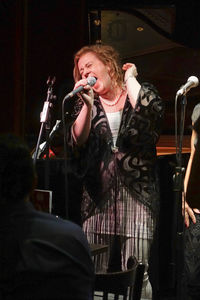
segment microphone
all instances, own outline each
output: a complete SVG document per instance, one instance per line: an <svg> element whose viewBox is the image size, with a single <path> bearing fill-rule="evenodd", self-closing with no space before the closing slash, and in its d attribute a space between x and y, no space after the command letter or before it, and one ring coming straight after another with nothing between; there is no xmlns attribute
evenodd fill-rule
<svg viewBox="0 0 200 300"><path fill-rule="evenodd" d="M77 93L81 92L84 88L84 86L79 86L79 87L75 89L66 95L64 99L65 100L69 98L71 98L77 94ZM87 83L86 85L94 86L97 80L97 78L93 77L88 77L87 79Z"/></svg>
<svg viewBox="0 0 200 300"><path fill-rule="evenodd" d="M186 84L185 84L178 90L176 95L179 96L185 95L191 88L198 86L199 82L198 78L194 76L190 76L187 81Z"/></svg>

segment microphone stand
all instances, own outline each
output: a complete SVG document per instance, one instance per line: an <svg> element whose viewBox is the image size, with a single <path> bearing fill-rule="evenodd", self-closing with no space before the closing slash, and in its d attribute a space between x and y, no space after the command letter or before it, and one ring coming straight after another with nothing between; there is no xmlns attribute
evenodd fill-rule
<svg viewBox="0 0 200 300"><path fill-rule="evenodd" d="M185 170L182 166L182 147L184 128L185 117L185 113L187 101L186 94L181 97L181 109L180 126L180 130L179 145L178 147L177 129L176 132L176 165L174 177L174 185L175 199L174 210L175 208L174 215L174 225L176 229L176 233L175 240L172 239L172 248L175 244L175 249L176 257L176 262L174 262L176 265L176 300L182 300L182 274L184 262L184 253L183 249L184 233L184 219L182 215L182 193L184 189L184 174ZM176 111L175 114L176 116Z"/></svg>
<svg viewBox="0 0 200 300"><path fill-rule="evenodd" d="M58 130L59 130L62 124L62 121L60 120L56 120L56 123L52 129L49 135L49 142L51 141L57 131ZM46 141L42 143L39 146L38 154L37 155L37 159L39 158L42 153L44 153L44 150L45 152L47 146L48 146ZM35 150L32 156L33 159L35 156Z"/></svg>
<svg viewBox="0 0 200 300"><path fill-rule="evenodd" d="M40 119L41 125L39 134L33 160L34 166L36 163L36 159L37 161L38 154L41 138L45 128L46 138L46 147L45 152L46 156L45 165L45 189L48 189L49 187L49 142L50 122L50 109L53 105L51 101L56 98L55 97L53 94L53 85L55 82L55 77L52 79L49 77L47 81L48 88L47 92L47 96L46 101L45 101L43 106L43 110L40 115Z"/></svg>

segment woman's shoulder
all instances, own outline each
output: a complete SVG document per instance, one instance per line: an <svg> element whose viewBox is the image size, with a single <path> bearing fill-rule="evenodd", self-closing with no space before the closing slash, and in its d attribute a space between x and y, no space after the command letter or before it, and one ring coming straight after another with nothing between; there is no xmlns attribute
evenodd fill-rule
<svg viewBox="0 0 200 300"><path fill-rule="evenodd" d="M155 93L158 94L158 91L154 84L147 82L142 82L141 85L141 89L143 89L145 91L150 91Z"/></svg>
<svg viewBox="0 0 200 300"><path fill-rule="evenodd" d="M160 112L164 110L165 104L165 103L162 98L161 98L157 89L153 84L147 82L143 82L141 85L141 88L138 99L138 105L143 105L146 107L150 107L153 105L156 112ZM157 109L156 107L157 105Z"/></svg>
<svg viewBox="0 0 200 300"><path fill-rule="evenodd" d="M200 115L200 103L196 104L193 110L191 118L192 118L192 122L194 123L199 119Z"/></svg>

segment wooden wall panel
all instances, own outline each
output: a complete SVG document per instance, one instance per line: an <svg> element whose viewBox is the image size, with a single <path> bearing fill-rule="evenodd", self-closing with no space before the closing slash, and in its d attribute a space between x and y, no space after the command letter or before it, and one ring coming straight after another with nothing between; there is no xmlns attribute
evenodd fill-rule
<svg viewBox="0 0 200 300"><path fill-rule="evenodd" d="M15 0L8 0L6 1L0 0L0 23L1 45L0 49L1 61L0 79L1 79L0 93L1 99L0 122L0 132L4 132L11 131L24 136L28 139L32 139L34 143L39 131L40 123L40 114L43 104L46 99L47 87L46 83L48 76L56 76L55 91L56 95L61 86L68 92L68 83L72 78L73 56L76 51L82 46L88 43L87 6L85 0L61 0L57 1L51 0ZM62 103L55 103L55 110Z"/></svg>

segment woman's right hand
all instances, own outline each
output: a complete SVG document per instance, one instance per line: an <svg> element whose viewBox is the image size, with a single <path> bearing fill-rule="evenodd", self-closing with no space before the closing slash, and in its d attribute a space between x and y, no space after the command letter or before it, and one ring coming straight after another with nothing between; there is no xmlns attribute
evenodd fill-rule
<svg viewBox="0 0 200 300"><path fill-rule="evenodd" d="M184 218L184 222L187 228L188 226L189 228L190 222L190 218L195 225L196 222L196 218L193 210L188 204L185 200L184 202L184 198L183 196L182 203L182 214Z"/></svg>
<svg viewBox="0 0 200 300"><path fill-rule="evenodd" d="M74 89L78 88L80 86L84 86L84 89L78 94L83 101L86 105L87 106L91 106L92 108L94 101L94 94L93 90L91 86L87 84L87 79L85 78L86 79L82 79L77 82L76 83L74 87Z"/></svg>

